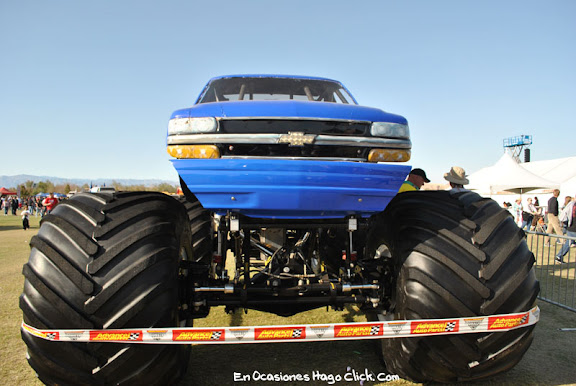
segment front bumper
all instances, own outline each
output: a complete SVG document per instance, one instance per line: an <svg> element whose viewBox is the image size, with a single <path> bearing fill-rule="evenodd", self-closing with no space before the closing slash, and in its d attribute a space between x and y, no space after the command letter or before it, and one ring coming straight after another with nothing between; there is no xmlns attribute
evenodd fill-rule
<svg viewBox="0 0 576 386"><path fill-rule="evenodd" d="M194 193L204 207L219 214L234 212L254 217L267 218L301 219L324 218L341 218L351 214L366 217L383 210L397 192L400 186L411 169L408 165L328 161L260 159L176 159L172 163L190 191Z"/></svg>
<svg viewBox="0 0 576 386"><path fill-rule="evenodd" d="M215 143L222 144L277 144L282 142L282 138L285 134L270 133L272 134L224 134L217 133L213 134L205 134L171 135L167 137L167 145L196 144L211 144ZM411 141L408 139L399 139L375 137L360 137L321 135L310 135L313 139L314 145L329 146L358 146L370 148L379 148L402 149L411 150Z"/></svg>

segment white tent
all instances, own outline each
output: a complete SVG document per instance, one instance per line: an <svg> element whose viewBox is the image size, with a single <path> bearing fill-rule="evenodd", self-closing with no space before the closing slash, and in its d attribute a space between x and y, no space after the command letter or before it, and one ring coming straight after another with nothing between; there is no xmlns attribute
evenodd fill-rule
<svg viewBox="0 0 576 386"><path fill-rule="evenodd" d="M567 180L562 182L560 189L562 193L563 197L564 195L569 196L576 197L576 176L573 177Z"/></svg>
<svg viewBox="0 0 576 386"><path fill-rule="evenodd" d="M566 157L568 158L563 158L548 160L523 163L521 166L533 173L549 180L561 183L576 176L576 157Z"/></svg>
<svg viewBox="0 0 576 386"><path fill-rule="evenodd" d="M562 192L562 196L576 196L576 157L558 158L557 159L531 162L521 164L522 167L531 172L542 177L555 182L559 184L559 188Z"/></svg>
<svg viewBox="0 0 576 386"><path fill-rule="evenodd" d="M467 187L480 193L492 195L498 192L505 191L522 194L532 190L543 188L558 188L561 184L536 175L517 163L509 154L505 153L495 165L481 169L469 176L470 183Z"/></svg>

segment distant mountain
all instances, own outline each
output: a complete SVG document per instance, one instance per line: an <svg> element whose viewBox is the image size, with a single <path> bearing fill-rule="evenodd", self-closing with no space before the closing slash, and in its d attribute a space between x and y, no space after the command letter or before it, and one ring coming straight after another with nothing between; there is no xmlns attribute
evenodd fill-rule
<svg viewBox="0 0 576 386"><path fill-rule="evenodd" d="M111 185L113 181L125 185L138 185L151 186L166 183L177 186L178 182L174 181L154 179L116 179L112 178L108 179L90 179L68 178L63 178L51 176L19 175L14 176L0 176L0 187L11 188L15 188L20 185L23 185L25 182L30 180L36 183L43 181L49 181L56 185L71 184L75 184L81 186L85 184L96 186Z"/></svg>

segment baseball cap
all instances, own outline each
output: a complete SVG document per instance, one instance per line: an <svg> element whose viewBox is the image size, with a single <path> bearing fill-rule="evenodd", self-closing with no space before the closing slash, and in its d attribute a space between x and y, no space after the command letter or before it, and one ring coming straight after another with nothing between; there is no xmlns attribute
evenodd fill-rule
<svg viewBox="0 0 576 386"><path fill-rule="evenodd" d="M414 168L416 169L412 169L412 171L408 174L416 175L422 177L425 182L428 183L431 181L427 178L425 171L419 168Z"/></svg>

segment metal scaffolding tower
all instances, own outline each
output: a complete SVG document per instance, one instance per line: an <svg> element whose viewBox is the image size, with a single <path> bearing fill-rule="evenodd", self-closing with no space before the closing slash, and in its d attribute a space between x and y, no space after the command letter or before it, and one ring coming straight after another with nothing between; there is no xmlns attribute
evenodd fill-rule
<svg viewBox="0 0 576 386"><path fill-rule="evenodd" d="M508 152L518 163L522 162L520 158L521 154L524 153L524 162L530 162L530 151L529 147L532 143L532 135L521 135L519 136L511 137L503 139L503 145L505 152Z"/></svg>

